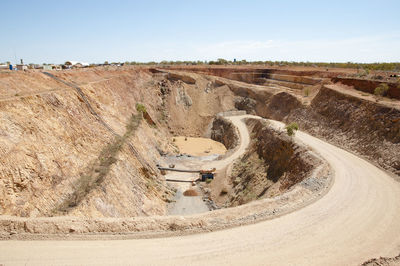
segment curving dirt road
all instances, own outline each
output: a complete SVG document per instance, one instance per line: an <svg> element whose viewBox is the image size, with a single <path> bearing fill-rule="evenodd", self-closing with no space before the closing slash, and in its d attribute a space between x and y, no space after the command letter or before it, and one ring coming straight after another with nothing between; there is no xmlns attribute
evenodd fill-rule
<svg viewBox="0 0 400 266"><path fill-rule="evenodd" d="M229 265L357 265L373 257L398 255L400 248L400 185L384 172L361 158L302 132L297 132L296 137L321 154L331 165L335 172L334 176L335 180L331 190L320 200L295 212L270 220L251 225L209 233L177 237L153 239L87 241L6 241L0 242L0 263L11 264L91 264L202 265L208 264ZM247 131L238 116L231 120L237 125L244 140ZM282 126L277 122L272 123L277 126Z"/></svg>

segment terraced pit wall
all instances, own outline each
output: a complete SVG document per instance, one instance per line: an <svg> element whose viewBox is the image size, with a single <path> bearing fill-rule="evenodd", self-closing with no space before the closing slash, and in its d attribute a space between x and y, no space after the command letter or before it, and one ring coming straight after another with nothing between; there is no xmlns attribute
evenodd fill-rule
<svg viewBox="0 0 400 266"><path fill-rule="evenodd" d="M372 94L374 94L374 91L380 84L385 83L388 85L389 89L387 92L387 97L393 98L396 99L400 99L400 83L392 82L384 82L376 80L369 80L353 78L339 77L334 77L336 78L332 78L332 81L336 83L342 83L342 84L354 87L357 90Z"/></svg>
<svg viewBox="0 0 400 266"><path fill-rule="evenodd" d="M300 129L345 149L353 152L400 176L400 134L400 109L389 107L377 102L366 100L342 93L327 86L323 86L308 107L304 105L294 96L287 92L276 93L240 87L231 88L238 96L236 100L236 107L245 110L251 108L246 106L246 102L251 102L254 107L255 114L267 118L287 122L298 122Z"/></svg>
<svg viewBox="0 0 400 266"><path fill-rule="evenodd" d="M238 66L232 67L228 66L200 67L202 66L182 67L173 66L166 69L170 69L184 71L188 71L221 77L233 80L244 82L251 84L264 85L271 85L282 86L296 90L302 90L322 83L329 80L330 78L335 77L341 73L331 72L321 70L309 71L300 71L267 67L242 67Z"/></svg>

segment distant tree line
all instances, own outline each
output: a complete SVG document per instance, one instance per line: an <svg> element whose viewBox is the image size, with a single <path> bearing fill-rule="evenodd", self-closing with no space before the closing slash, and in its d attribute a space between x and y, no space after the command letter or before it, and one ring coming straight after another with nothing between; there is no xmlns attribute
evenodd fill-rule
<svg viewBox="0 0 400 266"><path fill-rule="evenodd" d="M346 68L370 70L393 71L400 71L400 62L382 63L360 63L348 62L344 63L328 62L305 62L283 61L248 61L244 60L236 61L232 61L220 58L214 61L166 61L156 62L152 61L143 63L144 62L125 62L126 65L253 65L276 66L309 66L314 67L337 68Z"/></svg>
<svg viewBox="0 0 400 266"><path fill-rule="evenodd" d="M309 66L313 67L334 68L347 68L358 69L366 71L366 73L373 70L388 71L400 71L400 62L380 63L360 63L348 62L344 63L326 62L305 62L283 61L256 61L236 60L232 61L220 58L212 61L168 61L154 62L156 61L144 62L127 61L123 64L128 65L252 65L275 66ZM110 64L120 64L122 63L113 62ZM10 62L0 63L1 64L10 64ZM105 61L104 64L109 65L108 61ZM90 64L93 67L99 64Z"/></svg>

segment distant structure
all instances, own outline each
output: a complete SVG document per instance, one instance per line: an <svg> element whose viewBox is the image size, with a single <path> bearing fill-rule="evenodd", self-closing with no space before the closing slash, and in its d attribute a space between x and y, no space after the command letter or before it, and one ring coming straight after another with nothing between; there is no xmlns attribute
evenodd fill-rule
<svg viewBox="0 0 400 266"><path fill-rule="evenodd" d="M51 65L43 65L42 69L45 70L52 70L53 68L53 66Z"/></svg>
<svg viewBox="0 0 400 266"><path fill-rule="evenodd" d="M39 69L47 71L50 70L62 70L62 65L52 64L45 64L41 65L37 64L32 64L31 67L33 69Z"/></svg>
<svg viewBox="0 0 400 266"><path fill-rule="evenodd" d="M62 65L54 64L34 64L32 63L28 65L24 64L24 63L23 59L20 59L20 64L13 65L9 62L8 62L5 64L0 64L0 69L15 70L29 70L27 69L34 70L46 70L44 71L51 70L62 70Z"/></svg>
<svg viewBox="0 0 400 266"><path fill-rule="evenodd" d="M16 65L15 69L20 70L27 70L28 68L28 66L24 64L23 59L20 59L20 64L16 64Z"/></svg>
<svg viewBox="0 0 400 266"><path fill-rule="evenodd" d="M77 68L88 67L89 65L90 64L85 62L71 61L66 61L64 65L66 69L67 68Z"/></svg>
<svg viewBox="0 0 400 266"><path fill-rule="evenodd" d="M23 64L17 64L16 67L17 70L23 70L24 71L28 69L28 66Z"/></svg>

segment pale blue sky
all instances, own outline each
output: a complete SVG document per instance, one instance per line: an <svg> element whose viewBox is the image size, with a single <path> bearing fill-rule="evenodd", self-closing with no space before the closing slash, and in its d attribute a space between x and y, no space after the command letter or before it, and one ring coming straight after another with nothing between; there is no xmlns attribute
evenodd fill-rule
<svg viewBox="0 0 400 266"><path fill-rule="evenodd" d="M67 60L90 62L119 61L203 60L227 59L268 60L342 62L400 62L400 0L387 1L383 0L343 1L259 1L253 0L233 1L218 0L186 1L113 1L93 0L45 1L1 0L0 7L2 18L0 29L0 62L23 58L26 63L61 63Z"/></svg>

